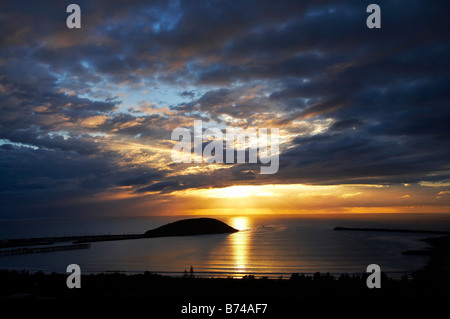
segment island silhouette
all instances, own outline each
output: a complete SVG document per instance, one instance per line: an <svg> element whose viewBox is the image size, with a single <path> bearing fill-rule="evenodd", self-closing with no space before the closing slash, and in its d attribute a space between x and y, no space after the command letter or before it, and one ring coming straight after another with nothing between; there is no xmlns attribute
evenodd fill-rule
<svg viewBox="0 0 450 319"><path fill-rule="evenodd" d="M211 218L192 218L190 219L185 219L173 222L157 228L152 230L149 230L144 233L145 238L159 237L170 236L188 236L195 235L212 234L233 233L239 231L234 228L219 220Z"/></svg>

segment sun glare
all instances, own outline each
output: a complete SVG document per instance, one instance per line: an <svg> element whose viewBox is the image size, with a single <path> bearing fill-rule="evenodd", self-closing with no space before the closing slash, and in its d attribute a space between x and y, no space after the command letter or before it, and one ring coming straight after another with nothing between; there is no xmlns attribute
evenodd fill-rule
<svg viewBox="0 0 450 319"><path fill-rule="evenodd" d="M245 217L232 217L230 221L230 225L234 228L240 230L240 231L249 229L249 218Z"/></svg>
<svg viewBox="0 0 450 319"><path fill-rule="evenodd" d="M232 198L255 197L272 197L279 196L285 193L291 193L297 191L310 189L313 187L299 184L288 184L286 185L238 185L221 188L200 189L196 189L188 190L182 192L183 195L189 195L206 196L212 198Z"/></svg>

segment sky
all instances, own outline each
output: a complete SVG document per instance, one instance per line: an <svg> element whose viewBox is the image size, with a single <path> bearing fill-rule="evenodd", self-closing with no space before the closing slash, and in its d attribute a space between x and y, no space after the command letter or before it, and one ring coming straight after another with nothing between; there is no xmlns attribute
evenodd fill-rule
<svg viewBox="0 0 450 319"><path fill-rule="evenodd" d="M137 0L85 1L1 1L0 3L0 217L171 215L347 213L450 213L450 58L450 4L447 0L295 1L141 1ZM205 128L279 128L279 168L276 174L260 174L261 163L210 164L204 163L174 163L171 157L173 130L180 127L192 129L195 120L201 120ZM381 7L381 29L368 29L366 6L375 2ZM81 29L66 28L67 7L72 2L81 7Z"/></svg>

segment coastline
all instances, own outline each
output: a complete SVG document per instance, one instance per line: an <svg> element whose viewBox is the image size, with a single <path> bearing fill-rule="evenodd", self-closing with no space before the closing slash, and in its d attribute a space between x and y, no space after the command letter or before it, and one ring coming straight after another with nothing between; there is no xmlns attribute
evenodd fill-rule
<svg viewBox="0 0 450 319"><path fill-rule="evenodd" d="M429 260L424 268L414 272L415 275L430 277L436 277L444 279L450 279L450 231L413 230L409 229L372 228L340 227L335 227L334 231L367 231L386 232L409 233L416 233L427 234L442 235L444 236L426 238L420 239L430 245L423 250L413 250L403 251L402 254L407 255L424 256L428 256Z"/></svg>

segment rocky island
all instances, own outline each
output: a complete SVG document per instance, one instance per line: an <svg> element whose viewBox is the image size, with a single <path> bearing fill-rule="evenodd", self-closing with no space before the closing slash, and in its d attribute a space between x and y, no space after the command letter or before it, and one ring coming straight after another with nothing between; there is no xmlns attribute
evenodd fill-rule
<svg viewBox="0 0 450 319"><path fill-rule="evenodd" d="M149 231L145 232L144 237L149 238L153 237L174 236L186 236L208 234L214 234L233 233L239 231L223 222L216 219L210 218L193 218L191 219L186 219L173 222Z"/></svg>

